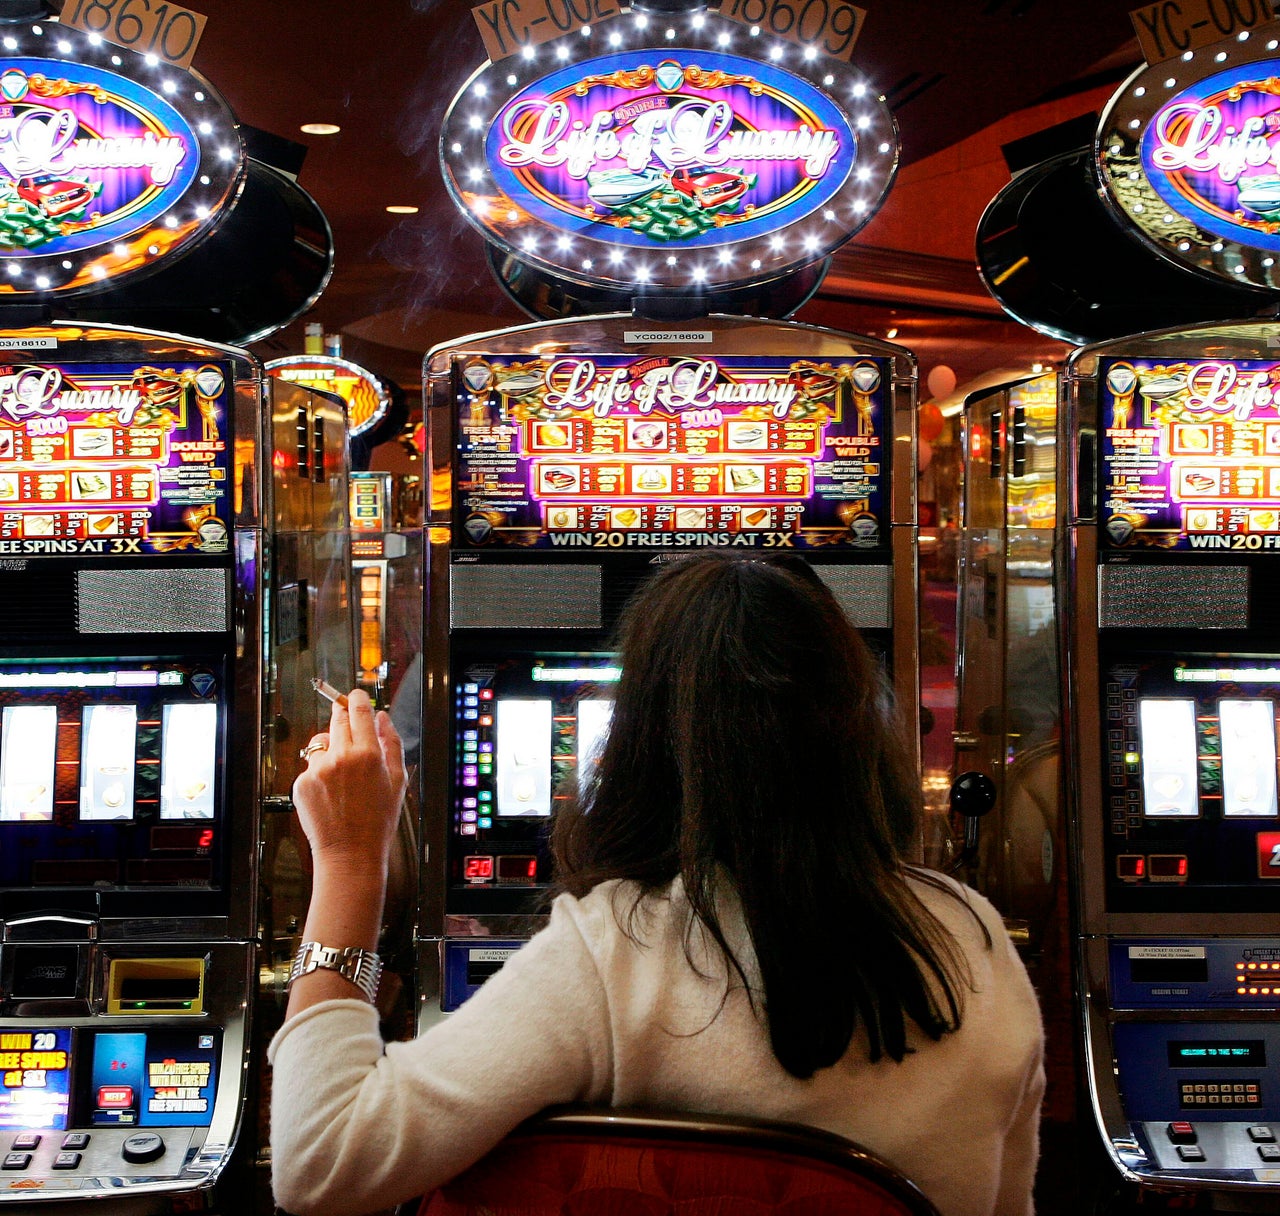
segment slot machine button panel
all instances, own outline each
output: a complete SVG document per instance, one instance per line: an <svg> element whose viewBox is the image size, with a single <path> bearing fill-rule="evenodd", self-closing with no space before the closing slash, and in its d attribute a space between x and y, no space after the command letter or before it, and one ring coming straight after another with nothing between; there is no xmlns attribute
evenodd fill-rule
<svg viewBox="0 0 1280 1216"><path fill-rule="evenodd" d="M1194 1125L1186 1121L1175 1121L1169 1123L1166 1130L1170 1142L1181 1145L1188 1145L1195 1144L1198 1138Z"/></svg>
<svg viewBox="0 0 1280 1216"><path fill-rule="evenodd" d="M9 1152L4 1157L0 1167L6 1170L26 1170L30 1164L32 1157L32 1153L14 1152Z"/></svg>
<svg viewBox="0 0 1280 1216"><path fill-rule="evenodd" d="M92 1138L89 1133L78 1132L65 1135L61 1143L61 1149L66 1150L82 1150L87 1148Z"/></svg>
<svg viewBox="0 0 1280 1216"><path fill-rule="evenodd" d="M56 1170L69 1170L78 1168L83 1157L79 1152L69 1151L62 1151L57 1154L52 1163L52 1168Z"/></svg>
<svg viewBox="0 0 1280 1216"><path fill-rule="evenodd" d="M11 1149L16 1151L29 1150L34 1150L38 1148L42 1139L41 1135L34 1133L21 1133L15 1137L11 1145Z"/></svg>
<svg viewBox="0 0 1280 1216"><path fill-rule="evenodd" d="M1252 1125L1247 1128L1247 1132L1251 1141L1258 1143L1276 1143L1276 1136L1272 1129L1266 1125Z"/></svg>
<svg viewBox="0 0 1280 1216"><path fill-rule="evenodd" d="M1205 1151L1199 1145L1189 1144L1178 1144L1177 1149L1178 1157L1185 1162L1191 1162L1202 1163L1206 1161Z"/></svg>

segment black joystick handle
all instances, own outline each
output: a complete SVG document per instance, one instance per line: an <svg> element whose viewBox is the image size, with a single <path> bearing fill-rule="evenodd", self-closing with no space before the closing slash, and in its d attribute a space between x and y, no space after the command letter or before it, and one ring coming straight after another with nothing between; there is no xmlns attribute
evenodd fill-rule
<svg viewBox="0 0 1280 1216"><path fill-rule="evenodd" d="M967 863L976 857L980 819L992 810L997 798L997 788L993 780L986 774L978 771L968 771L959 775L952 784L949 795L950 810L964 818L965 822L963 847L960 860Z"/></svg>
<svg viewBox="0 0 1280 1216"><path fill-rule="evenodd" d="M997 788L993 780L986 774L978 771L968 771L959 775L951 786L949 797L951 811L966 818L975 820L984 816L992 810L997 798Z"/></svg>

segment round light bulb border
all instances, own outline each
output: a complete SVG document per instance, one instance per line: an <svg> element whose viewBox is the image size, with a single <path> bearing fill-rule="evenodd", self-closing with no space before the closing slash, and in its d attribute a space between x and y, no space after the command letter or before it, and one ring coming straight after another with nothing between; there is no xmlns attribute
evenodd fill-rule
<svg viewBox="0 0 1280 1216"><path fill-rule="evenodd" d="M208 236L218 225L243 186L247 160L233 113L216 89L195 71L176 67L153 55L142 54L53 22L38 22L28 25L0 25L0 75L14 58L49 61L51 73L62 62L124 78L154 95L178 113L195 137L198 162L191 186L153 221L132 231L115 231L102 242L70 252L35 253L0 249L0 306L5 296L50 297L99 292L115 281L154 269L158 263Z"/></svg>
<svg viewBox="0 0 1280 1216"><path fill-rule="evenodd" d="M1280 40L1265 30L1261 33L1244 31L1234 39L1184 52L1173 60L1139 68L1120 87L1103 110L1095 139L1094 158L1104 199L1120 223L1166 260L1214 278L1245 286L1280 291L1280 248L1264 248L1233 237L1225 220L1214 231L1207 218L1198 221L1188 206L1177 210L1156 190L1142 158L1143 137L1164 106L1208 78L1238 68L1241 80L1280 77Z"/></svg>

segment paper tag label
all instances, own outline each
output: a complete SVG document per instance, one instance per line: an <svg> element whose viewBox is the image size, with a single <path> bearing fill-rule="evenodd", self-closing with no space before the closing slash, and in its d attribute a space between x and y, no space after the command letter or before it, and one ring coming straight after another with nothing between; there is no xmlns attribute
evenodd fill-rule
<svg viewBox="0 0 1280 1216"><path fill-rule="evenodd" d="M1128 955L1130 959L1202 959L1206 957L1205 947L1200 946L1129 946Z"/></svg>
<svg viewBox="0 0 1280 1216"><path fill-rule="evenodd" d="M534 46L579 30L583 27L616 15L621 11L617 0L491 0L473 8L472 13L480 32L490 61L495 62L516 53L526 46Z"/></svg>
<svg viewBox="0 0 1280 1216"><path fill-rule="evenodd" d="M704 344L713 342L714 334L710 331L638 330L640 331L624 331L624 341L628 344L635 344L659 342L685 345L690 344Z"/></svg>
<svg viewBox="0 0 1280 1216"><path fill-rule="evenodd" d="M1275 19L1272 3L1268 0L1160 0L1131 12L1130 17L1146 62L1153 65L1255 28Z"/></svg>
<svg viewBox="0 0 1280 1216"><path fill-rule="evenodd" d="M207 20L204 16L168 2L159 3L154 0L66 0L59 23L98 36L109 42L144 55L155 55L169 63L184 68L190 66Z"/></svg>
<svg viewBox="0 0 1280 1216"><path fill-rule="evenodd" d="M475 963L491 962L504 963L517 953L517 948L484 948L468 950L468 961Z"/></svg>
<svg viewBox="0 0 1280 1216"><path fill-rule="evenodd" d="M761 34L769 34L840 59L849 61L866 19L866 11L839 0L722 0L718 11L721 15L751 28Z"/></svg>

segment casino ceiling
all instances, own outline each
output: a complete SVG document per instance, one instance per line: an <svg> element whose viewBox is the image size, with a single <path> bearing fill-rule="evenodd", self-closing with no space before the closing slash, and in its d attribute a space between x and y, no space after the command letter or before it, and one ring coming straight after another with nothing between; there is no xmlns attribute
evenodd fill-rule
<svg viewBox="0 0 1280 1216"><path fill-rule="evenodd" d="M505 297L488 271L481 238L459 215L444 189L436 153L441 121L452 96L486 56L469 4L463 0L194 0L190 6L209 18L193 65L219 88L242 123L306 146L297 181L319 203L334 231L335 268L331 283L307 316L259 345L268 357L301 348L304 319L344 336L344 352L417 393L422 352L439 339L528 320ZM902 165L881 212L838 254L823 286L796 319L894 338L917 352L923 376L938 362L952 366L962 384L1066 349L1005 318L974 271L974 232L985 205L1010 178L1002 146L1098 108L1141 59L1128 14L1134 0L862 0L868 16L853 61L883 92L901 130ZM341 132L324 137L300 132L309 123L335 123ZM412 215L387 213L396 205L420 208Z"/></svg>

